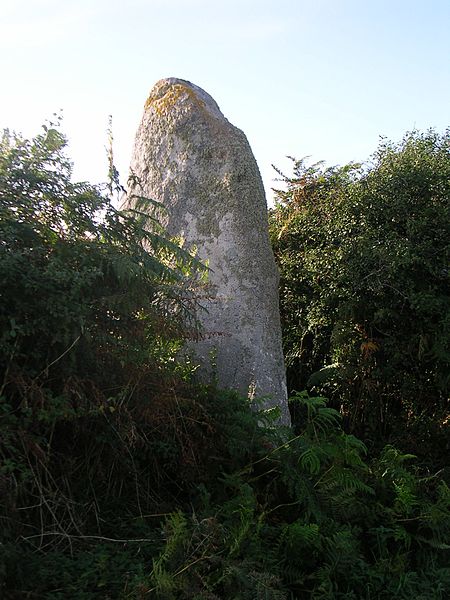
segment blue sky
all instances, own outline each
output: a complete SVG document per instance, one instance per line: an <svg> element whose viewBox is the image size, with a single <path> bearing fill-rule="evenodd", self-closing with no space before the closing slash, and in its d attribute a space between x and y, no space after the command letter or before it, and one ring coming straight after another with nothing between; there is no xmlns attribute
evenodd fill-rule
<svg viewBox="0 0 450 600"><path fill-rule="evenodd" d="M62 108L76 177L94 182L104 180L107 169L105 151L108 115L113 114L116 163L125 182L134 136L149 89L160 78L174 76L189 80L204 88L215 98L227 118L246 133L258 162L269 197L274 175L271 162L289 172L288 154L299 158L310 154L313 161L324 160L330 165L367 159L375 149L380 135L398 141L407 130L433 127L442 132L450 123L450 1L442 0L121 0L0 0L0 124L32 136L52 113Z"/></svg>

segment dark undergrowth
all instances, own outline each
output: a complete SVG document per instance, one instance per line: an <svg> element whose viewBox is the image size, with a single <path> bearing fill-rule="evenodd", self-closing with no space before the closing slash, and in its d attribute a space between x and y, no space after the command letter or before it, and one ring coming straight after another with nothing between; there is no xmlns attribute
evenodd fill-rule
<svg viewBox="0 0 450 600"><path fill-rule="evenodd" d="M445 599L450 591L447 544L450 527L450 490L438 474L419 474L412 458L388 446L377 459L366 460L364 444L341 430L339 414L326 406L325 400L300 394L293 400L305 416L297 432L272 426L273 414L251 412L247 401L232 393L180 384L175 386L173 381L148 388L148 409L123 402L100 405L86 413L55 418L30 429L30 411L19 411L11 428L15 430L15 465L2 474L3 509L0 566L3 597L9 600L28 598L89 600L94 599L185 599L353 598L380 599L405 598Z"/></svg>

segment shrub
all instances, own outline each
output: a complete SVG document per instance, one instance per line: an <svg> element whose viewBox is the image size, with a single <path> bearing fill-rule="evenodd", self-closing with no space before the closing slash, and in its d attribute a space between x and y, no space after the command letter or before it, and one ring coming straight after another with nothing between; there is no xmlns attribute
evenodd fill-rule
<svg viewBox="0 0 450 600"><path fill-rule="evenodd" d="M369 165L325 169L320 163L308 168L303 161L294 161L294 175L286 178L287 190L278 192L278 202L271 214L271 236L281 272L281 312L290 389L310 388L326 394L345 415L350 428L369 439L396 439L416 452L429 453L439 438L439 452L444 454L449 444L442 427L448 416L450 349L449 241L450 237L450 136L429 132L424 134L410 133L398 146L383 140Z"/></svg>
<svg viewBox="0 0 450 600"><path fill-rule="evenodd" d="M0 143L0 411L1 424L0 457L1 515L3 543L24 537L46 547L59 546L72 535L80 535L94 523L97 536L102 533L99 517L113 516L116 504L128 496L131 508L140 502L136 479L138 470L128 447L145 443L134 424L151 411L153 421L158 420L176 370L174 356L182 340L194 300L191 288L198 262L165 237L155 217L146 217L144 211L117 211L105 190L85 183L72 183L71 166L64 153L66 140L55 126L45 126L41 134L31 141L5 131ZM132 500L122 488L125 484L135 490Z"/></svg>

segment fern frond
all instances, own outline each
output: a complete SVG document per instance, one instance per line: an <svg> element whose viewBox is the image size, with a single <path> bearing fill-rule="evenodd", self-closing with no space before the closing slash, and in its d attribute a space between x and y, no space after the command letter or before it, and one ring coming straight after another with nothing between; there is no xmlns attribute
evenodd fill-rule
<svg viewBox="0 0 450 600"><path fill-rule="evenodd" d="M308 473L312 474L312 475L320 473L321 466L320 453L316 447L310 447L302 453L299 458L299 463L301 468Z"/></svg>

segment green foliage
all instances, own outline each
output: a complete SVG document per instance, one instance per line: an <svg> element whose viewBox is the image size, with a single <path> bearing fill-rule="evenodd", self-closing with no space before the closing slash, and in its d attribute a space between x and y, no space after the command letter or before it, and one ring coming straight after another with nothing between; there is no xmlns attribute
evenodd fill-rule
<svg viewBox="0 0 450 600"><path fill-rule="evenodd" d="M450 581L445 541L450 532L450 498L447 487L436 480L431 486L406 466L410 458L389 447L373 465L364 462L365 447L354 438L343 433L322 400L301 394L293 400L306 412L304 428L294 437L286 439L285 432L259 427L251 443L240 438L244 447L253 447L254 456L249 463L236 455L225 476L204 482L208 490L207 499L204 488L192 496L190 511L171 513L163 529L165 539L146 583L139 589L158 598L229 598L233 599L286 598L404 598L413 593L432 599L444 598L448 594ZM304 461L304 450L314 440L321 465L311 473L310 463ZM438 511L438 531L430 527L429 518ZM271 449L260 452L269 441ZM224 460L222 467L228 468L231 464ZM255 421L262 416L249 414ZM221 414L229 412L225 405ZM221 451L227 457L225 446Z"/></svg>
<svg viewBox="0 0 450 600"><path fill-rule="evenodd" d="M143 446L126 443L114 455L136 469L139 498L137 503L133 477L120 474L123 490L116 488L117 502L94 480L76 490L76 481L87 483L84 472L71 473L72 505L97 502L97 519L78 523L78 530L63 522L64 529L39 530L39 517L28 508L31 497L21 497L21 527L14 536L3 536L4 588L5 598L21 598L32 592L41 598L52 600L66 597L87 600L98 598L229 599L358 598L404 598L412 594L435 600L444 599L450 590L447 543L450 531L450 491L437 477L422 480L408 465L410 459L389 446L381 457L371 465L364 460L365 447L353 437L343 433L322 399L299 395L293 400L306 415L304 427L288 438L289 431L260 425L264 415L252 412L247 402L236 395L207 388L197 392L191 388L189 402L179 402L176 411L164 413L165 428L160 423L132 423L138 432L152 442L153 465L145 462L150 458ZM96 451L104 458L114 433L103 427L102 436L92 440ZM202 419L209 426L199 430L190 405L196 401L202 406ZM305 448L313 449L319 463L319 468L304 460ZM54 475L56 466L50 459L47 467ZM73 450L66 450L66 461L70 461ZM170 452L156 442L169 444ZM111 480L120 476L116 473L108 473Z"/></svg>
<svg viewBox="0 0 450 600"><path fill-rule="evenodd" d="M30 599L117 600L207 600L382 599L419 597L425 600L444 600L450 593L448 560L450 524L450 490L439 474L423 476L414 465L413 458L388 445L378 458L367 460L365 444L342 430L340 413L322 398L301 391L290 400L296 418L295 430L277 427L274 412L252 410L248 400L212 385L200 387L190 383L189 368L174 362L195 296L196 262L165 237L154 213L117 211L99 188L72 183L62 135L52 127L30 142L5 134L0 155L0 320L1 324L0 353L0 596L8 600ZM112 172L110 193L117 178Z"/></svg>
<svg viewBox="0 0 450 600"><path fill-rule="evenodd" d="M101 188L71 181L71 166L64 153L65 138L53 124L31 141L5 131L0 144L0 414L2 435L0 441L0 484L2 501L0 511L4 540L24 537L39 548L70 545L70 535L79 535L94 522L97 536L102 534L98 515L109 516L125 495L124 485L135 491L129 509L140 505L139 469L130 447L142 447L146 435L134 425L145 420L152 406L152 420L157 421L163 411L173 412L175 399L164 405L171 377L181 368L172 366L194 304L193 285L198 262L166 237L155 216L143 213L144 198L133 211L118 211Z"/></svg>
<svg viewBox="0 0 450 600"><path fill-rule="evenodd" d="M369 165L326 169L320 164L309 167L302 161L294 161L294 176L284 178L288 189L278 192L278 203L270 215L272 240L281 272L281 309L285 349L290 389L308 387L331 398L333 405L345 415L346 426L372 442L393 439L422 456L433 453L433 460L440 459L433 450L438 440L440 456L449 452L449 442L444 427L448 414L450 351L449 241L450 237L450 135L410 133L398 146L383 140Z"/></svg>

